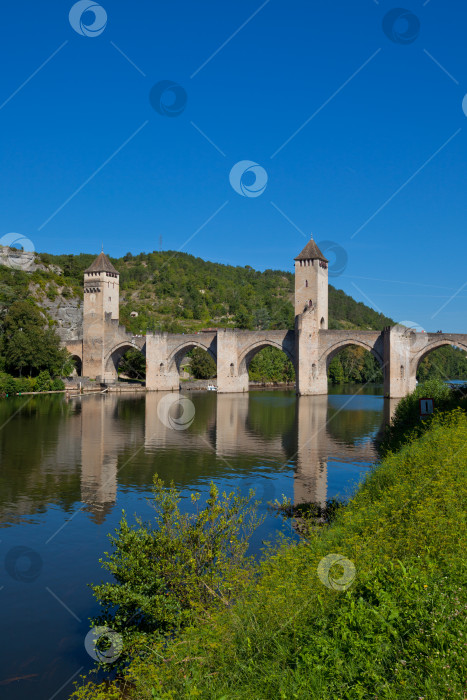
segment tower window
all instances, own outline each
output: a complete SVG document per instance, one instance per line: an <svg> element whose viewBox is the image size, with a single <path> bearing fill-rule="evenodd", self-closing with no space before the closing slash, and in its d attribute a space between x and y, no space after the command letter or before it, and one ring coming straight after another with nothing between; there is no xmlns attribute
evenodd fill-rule
<svg viewBox="0 0 467 700"><path fill-rule="evenodd" d="M108 300L110 302L111 302L111 298L109 295Z"/></svg>
<svg viewBox="0 0 467 700"><path fill-rule="evenodd" d="M305 287L308 287L308 280L306 280L305 283Z"/></svg>

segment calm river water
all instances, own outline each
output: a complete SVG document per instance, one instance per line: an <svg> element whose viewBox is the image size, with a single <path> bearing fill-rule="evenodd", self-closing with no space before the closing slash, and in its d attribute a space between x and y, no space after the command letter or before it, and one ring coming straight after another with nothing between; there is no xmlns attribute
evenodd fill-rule
<svg viewBox="0 0 467 700"><path fill-rule="evenodd" d="M362 387L341 387L330 396L297 398L292 391L253 391L248 395L217 395L212 392L187 393L194 406L194 421L182 430L169 420L161 402L167 394L86 395L66 400L63 396L21 397L0 401L0 548L2 563L0 585L2 624L0 666L0 695L4 700L68 698L75 679L94 665L83 644L89 628L88 618L99 610L86 584L105 579L97 561L108 546L106 534L117 526L123 509L150 518L151 509L146 501L155 471L166 481L173 480L186 497L186 509L190 508L190 491L206 492L211 480L225 490L254 488L267 513L266 503L284 495L296 502L348 496L376 458L373 442L393 406L382 397L382 388L365 386L363 394L351 395ZM270 514L252 544L253 552L260 552L262 541L289 527Z"/></svg>

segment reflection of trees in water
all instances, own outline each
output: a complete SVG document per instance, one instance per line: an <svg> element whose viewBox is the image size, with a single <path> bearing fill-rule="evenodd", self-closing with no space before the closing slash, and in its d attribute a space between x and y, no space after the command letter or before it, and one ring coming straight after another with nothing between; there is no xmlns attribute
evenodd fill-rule
<svg viewBox="0 0 467 700"><path fill-rule="evenodd" d="M296 423L296 415L297 405L295 393L291 391L277 391L271 392L266 391L262 392L250 392L247 423L247 428L267 441L279 437L286 454L292 456L296 451L297 442Z"/></svg>
<svg viewBox="0 0 467 700"><path fill-rule="evenodd" d="M11 399L0 403L0 419L4 424L19 407L24 407L0 432L2 459L0 511L4 522L43 511L53 502L69 513L81 501L88 503L90 512L107 513L115 501L117 484L147 491L156 472L168 483L173 479L180 488L203 488L211 479L226 484L228 489L257 484L260 489L265 487L268 477L274 478L279 467L293 457L299 464L303 480L319 485L316 474L324 469L330 448L330 438L346 448L375 433L382 423L382 401L376 398L355 397L350 405L356 410L340 409L348 397L302 397L298 401L293 392L257 392L246 395L217 395L213 392L185 394L195 405L195 420L186 430L173 430L161 423L156 409L162 397L157 391L144 395L88 395L65 402L62 396Z"/></svg>
<svg viewBox="0 0 467 700"><path fill-rule="evenodd" d="M54 449L60 439L64 440L63 431L63 424L73 420L73 407L63 401L63 396L44 396L28 398L18 397L0 401L0 424L5 426L0 432L0 452L2 456L2 466L0 478L0 508L3 512L2 521L14 521L23 515L32 515L43 510L48 503L56 503L66 512L71 512L74 503L80 498L80 475L79 462L75 462L72 469L63 464L57 467ZM51 459L50 468L45 464L49 454ZM12 421L8 419L17 412ZM71 446L65 438L70 450Z"/></svg>
<svg viewBox="0 0 467 700"><path fill-rule="evenodd" d="M383 403L381 402L381 410L360 409L350 410L342 409L329 405L327 416L327 430L331 438L338 442L350 445L355 445L360 441L371 436L380 429L383 419Z"/></svg>
<svg viewBox="0 0 467 700"><path fill-rule="evenodd" d="M296 409L296 398L294 392L281 392L277 391L271 392L263 391L265 392L250 392L247 423L248 428L265 439L274 438L292 431L294 426Z"/></svg>

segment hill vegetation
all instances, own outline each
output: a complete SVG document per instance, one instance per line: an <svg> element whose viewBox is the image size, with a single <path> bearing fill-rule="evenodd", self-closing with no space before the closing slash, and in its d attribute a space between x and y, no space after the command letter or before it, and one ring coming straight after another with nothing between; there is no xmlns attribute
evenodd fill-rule
<svg viewBox="0 0 467 700"><path fill-rule="evenodd" d="M133 254L128 253L122 258L111 258L112 263L120 273L121 307L121 321L131 332L140 333L155 330L174 332L197 331L206 326L231 327L250 329L285 329L294 327L294 273L272 270L258 271L249 266L237 267L206 261L188 254L174 251ZM329 312L331 328L382 328L393 323L391 319L356 301L342 291L329 286ZM91 264L95 256L85 254L75 255L60 255L40 254L41 261L47 265L59 266L67 283L76 290L81 288L84 270ZM138 312L138 318L130 318L130 311Z"/></svg>

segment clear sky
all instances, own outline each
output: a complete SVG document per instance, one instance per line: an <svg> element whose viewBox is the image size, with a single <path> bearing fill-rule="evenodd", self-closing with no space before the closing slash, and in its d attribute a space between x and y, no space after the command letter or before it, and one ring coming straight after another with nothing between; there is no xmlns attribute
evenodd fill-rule
<svg viewBox="0 0 467 700"><path fill-rule="evenodd" d="M0 173L0 242L12 231L31 240L36 250L57 253L100 252L101 242L111 256L159 249L161 235L163 249L182 250L216 262L289 270L311 232L330 259L331 283L398 321L410 320L429 330L467 332L466 198L467 110L467 6L457 0L404 0L405 13L386 0L266 0L238 0L234 3L142 0L130 3L117 0L78 3L69 17L73 2L17 0L2 7L0 109L2 165ZM229 173L240 160L259 164L239 166Z"/></svg>

